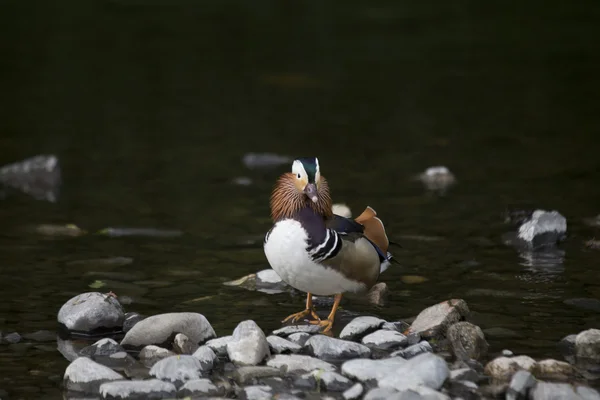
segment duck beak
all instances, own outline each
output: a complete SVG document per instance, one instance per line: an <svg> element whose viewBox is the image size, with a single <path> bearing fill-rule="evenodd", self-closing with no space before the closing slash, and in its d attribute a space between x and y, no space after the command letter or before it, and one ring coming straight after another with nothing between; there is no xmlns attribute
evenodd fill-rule
<svg viewBox="0 0 600 400"><path fill-rule="evenodd" d="M318 201L316 184L312 183L308 183L304 188L304 192L309 199L316 203Z"/></svg>

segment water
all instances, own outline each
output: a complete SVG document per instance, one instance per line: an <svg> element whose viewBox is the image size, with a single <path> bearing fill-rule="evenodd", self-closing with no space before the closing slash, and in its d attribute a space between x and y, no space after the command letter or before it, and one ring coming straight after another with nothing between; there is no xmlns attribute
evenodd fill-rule
<svg viewBox="0 0 600 400"><path fill-rule="evenodd" d="M389 269L382 278L393 292L388 305L380 310L349 302L345 308L358 312L373 312L391 320L413 316L428 305L449 298L465 298L481 328L509 328L509 337L488 337L494 353L506 348L529 355L559 357L554 346L563 335L598 326L598 312L566 305L567 298L600 297L597 269L598 250L585 250L583 243L600 232L583 224L581 219L598 214L600 166L595 138L600 127L597 106L600 99L598 6L592 0L572 4L532 2L511 7L502 2L475 4L469 1L409 3L246 2L117 0L84 2L4 2L0 7L0 165L38 154L58 154L64 179L58 203L52 204L10 191L1 202L0 331L26 333L42 329L55 330L57 311L66 300L98 280L107 284L101 289L134 299L127 309L149 314L173 311L196 311L205 314L220 335L228 334L241 319L253 318L266 330L277 328L282 317L300 309L303 299L285 294L270 295L223 286L223 282L266 268L261 236L269 229L268 197L275 178L289 166L268 170L249 170L241 163L245 153L267 151L289 156L317 155L337 201L349 204L356 216L367 203L379 212L390 235L404 246L394 251L402 266ZM16 398L61 398L60 380L67 363L51 343L0 345L0 387ZM560 211L569 221L569 236L561 262L534 262L502 243L501 237L508 229L501 217L506 205L523 203ZM73 223L92 233L107 227L145 227L184 231L180 237L107 237L91 234L80 237L49 238L30 232L30 226ZM445 196L432 195L410 177L430 165L447 165L459 181ZM119 256L133 258L133 264L119 267L71 263L80 260ZM429 280L419 284L402 284L403 275L421 275ZM231 183L242 176L253 180L249 187ZM410 234L442 238L434 241L413 240Z"/></svg>

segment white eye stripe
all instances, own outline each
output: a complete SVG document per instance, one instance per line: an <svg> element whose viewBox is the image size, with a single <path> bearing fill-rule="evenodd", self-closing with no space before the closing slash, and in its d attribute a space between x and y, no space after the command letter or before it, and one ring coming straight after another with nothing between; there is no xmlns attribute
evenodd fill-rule
<svg viewBox="0 0 600 400"><path fill-rule="evenodd" d="M307 175L306 171L303 165L300 161L297 160L293 162L292 169L292 173L296 175L299 178L306 177Z"/></svg>

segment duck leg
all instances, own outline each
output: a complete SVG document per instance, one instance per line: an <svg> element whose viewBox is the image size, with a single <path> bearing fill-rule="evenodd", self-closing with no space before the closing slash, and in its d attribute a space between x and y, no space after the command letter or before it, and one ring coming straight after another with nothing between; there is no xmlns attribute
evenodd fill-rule
<svg viewBox="0 0 600 400"><path fill-rule="evenodd" d="M333 306L331 311L329 315L326 320L309 321L310 324L318 325L323 328L322 333L327 333L332 329L335 316L336 313L342 298L342 294L336 294Z"/></svg>
<svg viewBox="0 0 600 400"><path fill-rule="evenodd" d="M310 315L315 319L320 321L320 319L316 313L312 303L312 293L307 293L306 307L303 311L290 315L283 320L282 323L285 323L290 320L293 323Z"/></svg>

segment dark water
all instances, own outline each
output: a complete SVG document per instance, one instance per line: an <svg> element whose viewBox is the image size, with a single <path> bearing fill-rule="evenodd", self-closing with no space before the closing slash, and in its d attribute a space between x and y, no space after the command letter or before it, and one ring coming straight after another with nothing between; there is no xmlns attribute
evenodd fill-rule
<svg viewBox="0 0 600 400"><path fill-rule="evenodd" d="M458 2L283 2L114 0L81 2L3 1L0 6L0 165L45 152L60 156L64 180L59 201L53 205L13 192L0 202L0 331L25 333L55 328L58 309L69 297L87 290L96 279L108 283L102 289L135 299L126 309L146 313L192 310L205 314L220 335L228 334L241 319L254 318L266 331L278 327L280 318L300 308L303 299L284 294L270 295L223 286L222 282L268 267L261 247L262 235L269 229L268 196L275 178L290 166L264 171L246 169L240 160L246 152L265 151L294 156L316 154L331 185L335 201L348 203L356 215L368 203L380 213L390 235L405 246L394 251L402 266L389 269L382 278L392 290L389 305L379 310L349 302L345 308L359 312L374 312L390 320L413 316L428 305L449 298L465 298L481 328L507 328L517 337L488 337L494 352L504 348L538 357L559 357L554 346L562 336L599 325L598 313L564 304L568 298L599 298L598 251L584 249L584 241L600 234L581 221L600 212L599 114L600 72L600 10L596 2L530 2L526 4ZM562 264L551 266L530 265L515 250L502 244L501 235L508 230L501 215L507 205L517 203L558 210L570 221ZM57 382L67 363L51 344L0 345L0 387L16 398L59 398L61 391ZM27 230L42 223L75 224L91 232L110 226L180 229L186 233L179 238L110 238L94 235L72 238L46 238ZM410 176L436 163L446 165L458 176L458 184L442 197L429 194ZM68 264L72 261L115 256L133 257L134 264L120 267ZM419 284L402 283L403 275L421 275L429 280ZM242 175L253 179L251 186L232 185L231 180ZM442 237L436 241L401 239L409 234Z"/></svg>

